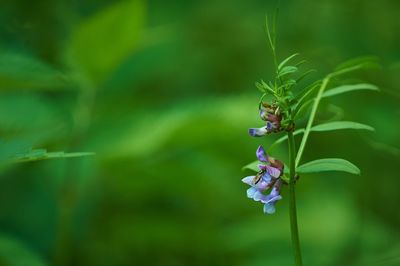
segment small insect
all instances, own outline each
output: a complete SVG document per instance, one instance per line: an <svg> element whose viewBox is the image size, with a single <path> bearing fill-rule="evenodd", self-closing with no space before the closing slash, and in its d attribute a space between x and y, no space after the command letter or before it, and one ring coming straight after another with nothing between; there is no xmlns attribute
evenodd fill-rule
<svg viewBox="0 0 400 266"><path fill-rule="evenodd" d="M264 176L265 170L263 170L261 171L254 177L253 182L254 185L258 183L262 178L263 174Z"/></svg>

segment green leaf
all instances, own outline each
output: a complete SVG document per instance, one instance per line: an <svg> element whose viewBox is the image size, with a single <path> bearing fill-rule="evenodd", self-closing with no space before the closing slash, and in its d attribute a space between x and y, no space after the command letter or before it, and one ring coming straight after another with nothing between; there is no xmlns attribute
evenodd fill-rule
<svg viewBox="0 0 400 266"><path fill-rule="evenodd" d="M270 86L265 82L262 80L261 81L262 85L267 93L267 91L274 95L275 93L271 86Z"/></svg>
<svg viewBox="0 0 400 266"><path fill-rule="evenodd" d="M278 71L280 71L290 60L300 54L298 53L294 53L296 54L293 54L282 61L278 66Z"/></svg>
<svg viewBox="0 0 400 266"><path fill-rule="evenodd" d="M274 54L275 48L275 35L273 31L272 34L270 29L268 16L266 14L266 30L270 46L270 47ZM275 24L274 22L273 24Z"/></svg>
<svg viewBox="0 0 400 266"><path fill-rule="evenodd" d="M367 130L372 131L376 130L373 127L363 124L355 122L349 121L333 121L335 122L330 122L322 124L317 125L311 128L311 131L329 131L345 129L352 129Z"/></svg>
<svg viewBox="0 0 400 266"><path fill-rule="evenodd" d="M335 69L336 70L341 70L356 66L370 67L374 67L380 65L377 63L378 59L376 56L362 56L364 57L359 57L348 60L338 65Z"/></svg>
<svg viewBox="0 0 400 266"><path fill-rule="evenodd" d="M294 120L300 119L301 118L308 113L309 109L314 101L316 99L311 99L306 102L299 107L299 105L296 105L295 110L293 113L294 115Z"/></svg>
<svg viewBox="0 0 400 266"><path fill-rule="evenodd" d="M370 84L364 83L360 83L362 84L346 85L345 85L333 88L328 90L323 93L322 97L328 97L344 93L352 91L361 90L366 90L379 91L379 89L377 86Z"/></svg>
<svg viewBox="0 0 400 266"><path fill-rule="evenodd" d="M255 85L259 91L265 93L265 89L263 85L261 83L257 82L255 82Z"/></svg>
<svg viewBox="0 0 400 266"><path fill-rule="evenodd" d="M22 241L16 238L11 237L7 235L0 235L0 261L1 265L14 265L39 266L43 266L48 265L42 257L32 248L30 244L22 242Z"/></svg>
<svg viewBox="0 0 400 266"><path fill-rule="evenodd" d="M294 66L287 66L283 67L280 71L279 70L278 77L281 77L289 74L294 73L298 71L298 68Z"/></svg>
<svg viewBox="0 0 400 266"><path fill-rule="evenodd" d="M311 128L311 131L316 132L331 131L345 129L350 129L367 130L372 131L376 130L373 127L363 124L355 122L349 121L333 121L335 122L330 122L322 124L317 125ZM284 142L288 139L287 135L285 135L273 142L270 146L269 150L273 149L275 146ZM293 133L295 136L304 133L305 129L301 128L294 131Z"/></svg>
<svg viewBox="0 0 400 266"><path fill-rule="evenodd" d="M247 170L245 169L251 170L257 172L259 172L258 164L259 166L260 162L260 161L256 160L256 161L250 163L246 165L241 169L243 170Z"/></svg>
<svg viewBox="0 0 400 266"><path fill-rule="evenodd" d="M295 107L293 112L293 116L295 116L299 113L300 109L304 108L303 106L309 103L310 101L310 99L315 91L316 88L319 88L320 84L321 81L319 80L315 82L306 87L300 94L296 96L297 103Z"/></svg>
<svg viewBox="0 0 400 266"><path fill-rule="evenodd" d="M77 28L72 31L74 33L69 44L69 54L75 67L82 71L93 81L97 82L102 81L131 54L138 46L142 30L144 28L145 8L144 1L138 0L131 0L129 1L119 1L112 4L81 23Z"/></svg>
<svg viewBox="0 0 400 266"><path fill-rule="evenodd" d="M283 136L271 144L268 150L272 150L275 146L284 142L288 139L288 136L286 135ZM293 132L293 134L294 136L304 133L305 128L300 128L302 129L298 129Z"/></svg>
<svg viewBox="0 0 400 266"><path fill-rule="evenodd" d="M288 79L284 81L283 82L282 87L289 87L295 85L297 83L295 79Z"/></svg>
<svg viewBox="0 0 400 266"><path fill-rule="evenodd" d="M305 72L296 79L296 83L298 83L302 81L305 77L314 72L316 72L316 71L315 69L311 69Z"/></svg>
<svg viewBox="0 0 400 266"><path fill-rule="evenodd" d="M345 62L339 65L334 72L331 73L327 76L330 77L330 78L344 74L354 71L360 70L363 69L376 68L380 66L377 62L377 58L375 57L359 57L361 58L356 58Z"/></svg>
<svg viewBox="0 0 400 266"><path fill-rule="evenodd" d="M297 67L298 67L307 62L307 60L302 60L300 61L294 65Z"/></svg>
<svg viewBox="0 0 400 266"><path fill-rule="evenodd" d="M340 171L358 175L361 173L360 172L359 168L350 162L346 160L338 158L324 158L326 159L321 159L312 161L304 164L298 167L297 167L296 171L299 173L312 173L328 171Z"/></svg>
<svg viewBox="0 0 400 266"><path fill-rule="evenodd" d="M50 89L65 88L68 83L67 78L64 74L48 65L36 58L26 54L8 53L0 53L0 89Z"/></svg>
<svg viewBox="0 0 400 266"><path fill-rule="evenodd" d="M33 161L50 159L63 158L81 157L86 156L91 156L96 154L92 152L82 152L66 153L62 151L56 152L47 152L47 150L43 149L34 149L36 150L31 150L27 152L19 153L5 160L4 161L4 162L9 163L13 163L28 162Z"/></svg>

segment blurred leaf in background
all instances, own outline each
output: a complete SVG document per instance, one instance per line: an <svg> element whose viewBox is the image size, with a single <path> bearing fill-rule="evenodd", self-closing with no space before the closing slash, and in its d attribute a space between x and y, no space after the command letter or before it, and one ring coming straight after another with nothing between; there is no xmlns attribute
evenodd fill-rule
<svg viewBox="0 0 400 266"><path fill-rule="evenodd" d="M105 8L89 18L79 23L78 27L73 31L69 47L69 52L72 60L78 64L81 71L93 80L97 81L102 80L106 77L137 48L145 19L145 3L141 0L133 0L129 1L119 1Z"/></svg>
<svg viewBox="0 0 400 266"><path fill-rule="evenodd" d="M3 3L0 13L0 154L6 156L28 150L45 148L49 151L93 151L97 156L32 162L1 168L0 197L0 265L292 265L287 207L284 200L273 217L266 217L247 199L240 181L247 172L241 172L241 166L253 160L255 148L261 144L268 146L280 137L253 139L247 136L247 128L259 125L255 81L272 77L272 64L263 27L266 11L274 10L275 3L218 0L173 2L157 1L40 1L33 6L31 2L17 0ZM337 64L351 58L371 54L379 56L383 69L360 72L349 84L378 84L381 91L356 91L324 99L316 124L331 123L338 115L342 121L357 121L375 128L375 132L362 130L311 132L310 148L304 155L304 163L327 154L333 158L344 158L361 168L361 177L344 173L302 174L298 187L299 222L305 263L309 265L397 265L399 261L400 217L397 209L400 201L398 171L400 148L397 123L400 112L399 46L400 42L398 15L399 3L395 1L282 1L278 29L278 56L281 60L296 51L309 61L303 65L316 70L301 81L306 85L330 72ZM286 159L283 142L272 150L273 156ZM342 86L333 80L332 88Z"/></svg>

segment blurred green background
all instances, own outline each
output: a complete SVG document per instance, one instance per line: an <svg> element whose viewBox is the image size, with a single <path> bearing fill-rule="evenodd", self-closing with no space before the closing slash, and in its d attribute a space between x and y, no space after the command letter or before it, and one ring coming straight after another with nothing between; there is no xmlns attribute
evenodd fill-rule
<svg viewBox="0 0 400 266"><path fill-rule="evenodd" d="M264 30L265 14L275 9L276 1L118 1L16 0L1 2L0 14L0 157L4 159L32 148L45 148L51 151L94 151L97 155L90 157L49 160L2 166L0 180L0 265L285 265L293 265L285 189L275 215L267 216L262 213L262 205L245 198L246 186L239 180L249 173L240 171L242 166L256 159L255 150L260 143L266 147L280 135L255 140L247 135L247 128L262 125L258 115L257 104L259 93L253 83L262 78L267 80L273 76L272 62ZM335 119L358 121L375 127L377 132L338 131L312 134L303 162L323 157L347 158L361 168L362 176L337 173L302 176L298 185L298 217L305 265L400 265L400 176L398 171L400 154L399 122L400 112L400 2L387 0L315 1L281 1L278 28L278 57L282 59L297 51L308 61L305 67L318 69L303 85L332 71L338 63L356 56L377 55L383 68L347 77L377 84L382 92L355 92L323 101L317 122ZM286 145L281 145L272 155L287 162Z"/></svg>

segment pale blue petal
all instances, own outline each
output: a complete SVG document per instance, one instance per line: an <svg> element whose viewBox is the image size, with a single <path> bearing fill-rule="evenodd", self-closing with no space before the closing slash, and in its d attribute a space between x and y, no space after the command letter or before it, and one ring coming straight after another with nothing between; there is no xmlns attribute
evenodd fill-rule
<svg viewBox="0 0 400 266"><path fill-rule="evenodd" d="M253 184L254 186L254 180L255 176L248 176L244 178L243 177L242 182L252 186Z"/></svg>
<svg viewBox="0 0 400 266"><path fill-rule="evenodd" d="M271 181L271 177L269 173L267 172L265 172L262 177L262 178L265 182L270 183Z"/></svg>
<svg viewBox="0 0 400 266"><path fill-rule="evenodd" d="M266 127L261 127L263 128L250 128L249 130L249 134L254 137L260 137L265 135L269 132L268 131Z"/></svg>
<svg viewBox="0 0 400 266"><path fill-rule="evenodd" d="M261 201L265 200L267 196L263 194L259 191L258 191L254 194L253 199L256 201Z"/></svg>
<svg viewBox="0 0 400 266"><path fill-rule="evenodd" d="M256 188L252 187L248 189L247 190L247 197L249 198L253 198L255 193L258 191Z"/></svg>
<svg viewBox="0 0 400 266"><path fill-rule="evenodd" d="M275 204L273 203L266 203L268 204L264 204L264 208L263 209L264 213L268 214L272 214L275 213Z"/></svg>

